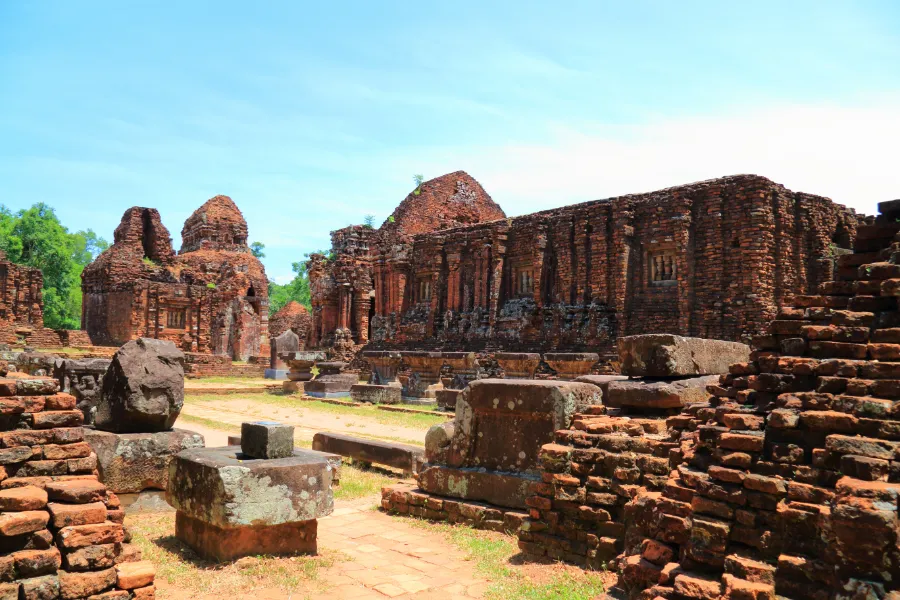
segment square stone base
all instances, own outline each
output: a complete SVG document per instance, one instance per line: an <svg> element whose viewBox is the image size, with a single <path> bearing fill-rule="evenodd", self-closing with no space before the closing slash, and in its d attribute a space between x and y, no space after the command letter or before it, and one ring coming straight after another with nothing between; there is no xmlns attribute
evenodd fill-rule
<svg viewBox="0 0 900 600"><path fill-rule="evenodd" d="M413 485L405 484L396 484L382 488L382 510L390 514L399 514L425 518L429 520L463 524L479 529L485 529L501 532L516 533L529 516L527 512L481 503L451 499L428 493Z"/></svg>
<svg viewBox="0 0 900 600"><path fill-rule="evenodd" d="M176 537L196 551L201 557L221 562L231 561L244 556L293 554L297 553L312 554L317 553L317 520L301 521L268 526L245 526L233 528L223 528L203 522L180 511L176 511Z"/></svg>
<svg viewBox="0 0 900 600"><path fill-rule="evenodd" d="M286 380L289 371L285 369L274 369L266 368L264 374L264 378L268 379L277 380Z"/></svg>

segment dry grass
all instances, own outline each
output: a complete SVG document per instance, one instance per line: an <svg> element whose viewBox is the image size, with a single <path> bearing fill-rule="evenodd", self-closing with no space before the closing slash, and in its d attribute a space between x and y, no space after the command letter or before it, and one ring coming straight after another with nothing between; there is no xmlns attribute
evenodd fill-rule
<svg viewBox="0 0 900 600"><path fill-rule="evenodd" d="M159 598L195 598L199 596L212 596L224 598L250 597L255 590L279 590L301 598L317 598L327 591L327 583L319 578L320 571L349 558L337 552L323 551L319 556L246 557L230 563L217 563L204 560L174 536L174 513L141 514L139 518L129 518L127 524L133 535L133 541L141 548L144 559L152 561L156 565L157 593ZM177 597L167 591L169 586L177 589Z"/></svg>

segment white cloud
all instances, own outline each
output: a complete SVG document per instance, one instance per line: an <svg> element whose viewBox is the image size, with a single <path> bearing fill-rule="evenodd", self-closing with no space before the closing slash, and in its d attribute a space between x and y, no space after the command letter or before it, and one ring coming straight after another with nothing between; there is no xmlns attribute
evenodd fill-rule
<svg viewBox="0 0 900 600"><path fill-rule="evenodd" d="M807 105L781 106L722 116L654 120L640 124L621 126L604 126L593 123L558 128L548 143L512 144L472 151L458 148L444 150L428 172L438 174L462 167L479 180L509 214L517 215L583 201L651 190L732 174L751 173L765 176L791 189L823 195L868 214L876 214L876 203L900 197L900 169L897 165L896 140L900 139L900 97L887 97L865 105L847 106Z"/></svg>

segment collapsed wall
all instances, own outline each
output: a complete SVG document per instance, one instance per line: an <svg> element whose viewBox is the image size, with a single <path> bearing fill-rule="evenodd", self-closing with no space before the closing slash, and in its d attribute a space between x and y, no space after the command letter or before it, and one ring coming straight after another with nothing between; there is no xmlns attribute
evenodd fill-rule
<svg viewBox="0 0 900 600"><path fill-rule="evenodd" d="M607 415L576 415L573 428L556 433L556 442L542 448L543 481L530 501L531 517L523 526L519 542L526 553L552 556L596 566L617 566L620 586L631 598L679 600L792 598L797 599L896 598L900 571L900 310L900 200L881 204L878 219L858 229L853 254L837 258L837 280L822 283L817 296L799 296L768 326L768 334L757 338L749 361L732 364L704 402L689 404L676 415L646 420Z"/></svg>
<svg viewBox="0 0 900 600"><path fill-rule="evenodd" d="M0 374L0 598L7 600L57 598L72 600L88 598L151 599L155 596L153 564L141 560L140 551L128 542L128 535L123 525L125 515L116 496L97 480L97 460L89 445L83 441L82 414L77 408L75 396L59 392L58 380L48 378L4 373Z"/></svg>

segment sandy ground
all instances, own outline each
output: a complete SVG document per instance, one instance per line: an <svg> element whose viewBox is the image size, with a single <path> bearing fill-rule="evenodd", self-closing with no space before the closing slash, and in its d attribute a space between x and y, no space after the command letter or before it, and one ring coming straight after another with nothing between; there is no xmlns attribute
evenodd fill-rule
<svg viewBox="0 0 900 600"><path fill-rule="evenodd" d="M327 431L402 441L424 445L425 429L383 424L361 415L344 415L322 412L306 408L291 408L279 407L238 397L223 396L221 401L186 404L181 414L209 419L239 427L242 422L265 419L274 420L295 426L295 435L298 439L311 441L316 432ZM194 430L205 435L209 431L208 446L224 445L228 432L215 431L192 422L185 421L179 424L182 428ZM221 440L222 444L214 444L212 440Z"/></svg>

